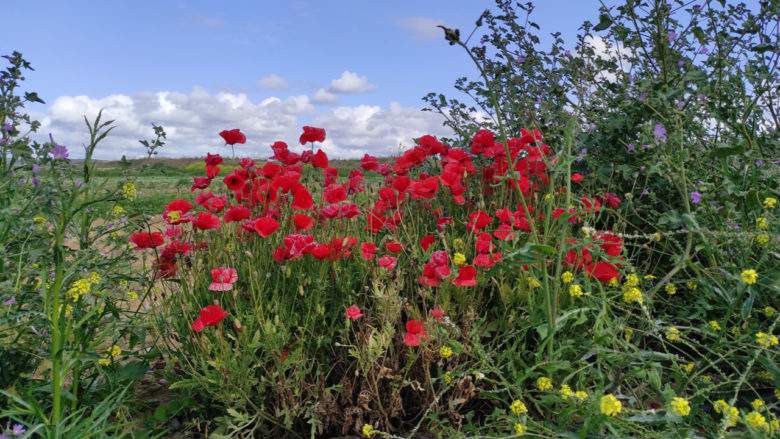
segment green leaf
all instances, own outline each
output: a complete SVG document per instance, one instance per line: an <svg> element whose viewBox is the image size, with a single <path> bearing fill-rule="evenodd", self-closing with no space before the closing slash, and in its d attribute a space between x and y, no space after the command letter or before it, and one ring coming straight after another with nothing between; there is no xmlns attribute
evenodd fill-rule
<svg viewBox="0 0 780 439"><path fill-rule="evenodd" d="M595 31L601 31L605 30L610 27L613 22L609 15L605 13L600 14L600 18L599 22L594 28Z"/></svg>
<svg viewBox="0 0 780 439"><path fill-rule="evenodd" d="M149 368L149 364L144 361L137 361L135 362L131 362L124 365L118 370L116 375L118 379L123 380L135 381L141 378L146 372Z"/></svg>
<svg viewBox="0 0 780 439"><path fill-rule="evenodd" d="M745 149L744 144L740 144L732 147L717 147L710 151L709 155L712 157L722 158L743 153Z"/></svg>

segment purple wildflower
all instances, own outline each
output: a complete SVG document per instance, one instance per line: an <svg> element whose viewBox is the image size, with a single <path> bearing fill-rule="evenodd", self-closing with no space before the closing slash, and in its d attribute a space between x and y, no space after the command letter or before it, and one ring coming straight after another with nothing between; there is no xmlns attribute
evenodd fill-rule
<svg viewBox="0 0 780 439"><path fill-rule="evenodd" d="M12 296L7 299L3 301L3 305L8 306L10 306L16 304L16 300L15 296Z"/></svg>
<svg viewBox="0 0 780 439"><path fill-rule="evenodd" d="M34 187L38 187L40 183L40 181L38 177L33 177L31 181L31 182Z"/></svg>
<svg viewBox="0 0 780 439"><path fill-rule="evenodd" d="M701 193L697 191L694 191L690 193L690 198L692 203L695 204L699 204L701 201L701 197L702 197Z"/></svg>
<svg viewBox="0 0 780 439"><path fill-rule="evenodd" d="M12 428L12 434L15 436L19 436L23 435L26 431L26 430L24 426L20 424L14 424Z"/></svg>
<svg viewBox="0 0 780 439"><path fill-rule="evenodd" d="M40 173L40 169L41 171L40 165L36 164L33 164L32 167L32 173L36 175Z"/></svg>
<svg viewBox="0 0 780 439"><path fill-rule="evenodd" d="M56 160L63 160L68 158L69 154L67 148L63 145L57 144L53 139L53 137L50 133L50 140L53 145L51 151L52 157Z"/></svg>
<svg viewBox="0 0 780 439"><path fill-rule="evenodd" d="M13 125L10 123L5 123L2 127L2 131L9 133L13 130Z"/></svg>
<svg viewBox="0 0 780 439"><path fill-rule="evenodd" d="M634 153L636 149L636 145L633 143L631 143L627 145L627 152L630 153Z"/></svg>
<svg viewBox="0 0 780 439"><path fill-rule="evenodd" d="M660 123L656 123L655 127L653 131L653 134L657 142L666 142L667 140L667 133L665 127Z"/></svg>

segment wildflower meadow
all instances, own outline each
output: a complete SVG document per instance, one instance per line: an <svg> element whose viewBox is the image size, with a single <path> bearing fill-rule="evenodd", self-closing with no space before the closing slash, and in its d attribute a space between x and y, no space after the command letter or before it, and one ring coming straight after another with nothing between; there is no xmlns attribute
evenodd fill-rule
<svg viewBox="0 0 780 439"><path fill-rule="evenodd" d="M440 26L441 43L474 62L474 76L456 79L453 91L425 95L426 110L442 116L453 137L420 135L395 156L341 160L325 152L330 127L301 126L299 137L279 139L259 152L244 149L250 133L240 126L209 126L225 146L204 156L167 165L158 155L175 137L157 124L141 142L148 155L136 160L97 161L93 155L124 121L84 117L89 136L81 145L63 145L28 114L46 98L25 88L24 78L33 66L18 51L4 56L0 90L0 438L174 437L559 438L780 438L780 284L778 207L780 3L762 0L755 11L730 1L627 1L600 8L580 29L573 46L556 35L551 47L540 47L533 5L500 0L475 19L473 30ZM602 54L587 43L596 34L607 46ZM170 188L159 183L166 174L175 176Z"/></svg>

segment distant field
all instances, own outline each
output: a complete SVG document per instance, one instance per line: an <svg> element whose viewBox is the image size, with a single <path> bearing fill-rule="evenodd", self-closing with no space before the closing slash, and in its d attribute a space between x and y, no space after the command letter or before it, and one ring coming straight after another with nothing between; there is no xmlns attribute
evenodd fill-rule
<svg viewBox="0 0 780 439"><path fill-rule="evenodd" d="M174 198L189 195L192 182L192 177L205 175L205 164L202 158L161 158L148 161L144 159L121 161L100 161L96 163L95 175L96 179L107 178L107 184L112 185L129 178L135 179L138 191L138 204L147 213L161 212L164 206ZM339 169L339 176L345 178L352 169L359 169L359 160L330 160L330 166ZM220 165L222 177L239 166L237 160L225 159L224 163ZM367 182L377 178L377 174L366 175ZM258 160L259 165L264 162Z"/></svg>

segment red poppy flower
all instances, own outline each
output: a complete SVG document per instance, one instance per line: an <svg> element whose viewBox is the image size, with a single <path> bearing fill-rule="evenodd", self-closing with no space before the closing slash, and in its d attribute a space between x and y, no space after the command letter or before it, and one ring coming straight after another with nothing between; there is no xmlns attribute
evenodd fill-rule
<svg viewBox="0 0 780 439"><path fill-rule="evenodd" d="M130 238L130 242L136 245L136 248L139 249L156 248L164 243L164 238L162 233L158 232L136 232L131 234Z"/></svg>
<svg viewBox="0 0 780 439"><path fill-rule="evenodd" d="M374 171L378 170L379 164L377 158L364 153L364 157L360 160L361 168L367 171Z"/></svg>
<svg viewBox="0 0 780 439"><path fill-rule="evenodd" d="M222 195L223 196L213 196L209 197L200 204L206 209L213 213L217 213L221 212L226 204L226 196Z"/></svg>
<svg viewBox="0 0 780 439"><path fill-rule="evenodd" d="M377 260L377 264L381 267L384 268L389 271L393 270L396 266L397 262L397 258L387 255L381 257Z"/></svg>
<svg viewBox="0 0 780 439"><path fill-rule="evenodd" d="M224 215L224 220L226 223L231 222L239 222L245 220L251 216L251 210L243 205L235 205L228 208Z"/></svg>
<svg viewBox="0 0 780 439"><path fill-rule="evenodd" d="M293 209L302 210L307 210L312 208L313 204L313 200L310 193L304 186L299 184L295 189L293 193L293 202L291 206Z"/></svg>
<svg viewBox="0 0 780 439"><path fill-rule="evenodd" d="M431 317L438 321L442 321L445 315L444 311L437 305L430 312Z"/></svg>
<svg viewBox="0 0 780 439"><path fill-rule="evenodd" d="M363 316L363 314L359 307L355 304L353 304L346 309L345 314L347 318L354 321L358 319Z"/></svg>
<svg viewBox="0 0 780 439"><path fill-rule="evenodd" d="M293 222L296 229L302 231L311 229L314 225L315 221L312 217L304 214L295 214L293 217Z"/></svg>
<svg viewBox="0 0 780 439"><path fill-rule="evenodd" d="M570 178L572 182L576 183L580 183L582 182L584 178L582 174L578 173L573 173Z"/></svg>
<svg viewBox="0 0 780 439"><path fill-rule="evenodd" d="M449 256L445 251L440 250L433 252L429 261L423 265L423 273L418 279L421 284L425 286L429 286L433 287L438 286L443 279L450 275Z"/></svg>
<svg viewBox="0 0 780 439"><path fill-rule="evenodd" d="M221 172L221 168L219 166L215 165L206 165L205 169L206 173L206 178L211 179L215 178Z"/></svg>
<svg viewBox="0 0 780 439"><path fill-rule="evenodd" d="M242 168L247 169L251 168L255 166L255 162L250 158L246 157L241 159L239 163Z"/></svg>
<svg viewBox="0 0 780 439"><path fill-rule="evenodd" d="M192 324L192 328L196 333L200 333L205 327L213 326L217 326L228 314L221 306L212 304L205 307L200 311L199 316Z"/></svg>
<svg viewBox="0 0 780 439"><path fill-rule="evenodd" d="M299 139L301 145L310 142L324 142L326 135L325 130L321 128L317 128L309 126L303 126L303 132Z"/></svg>
<svg viewBox="0 0 780 439"><path fill-rule="evenodd" d="M268 216L264 216L254 220L254 229L260 236L264 238L269 236L275 232L279 227L279 223L273 218Z"/></svg>
<svg viewBox="0 0 780 439"><path fill-rule="evenodd" d="M485 212L481 210L471 213L469 216L469 220L467 224L467 229L473 232L477 232L481 230L490 224L493 220L493 218Z"/></svg>
<svg viewBox="0 0 780 439"><path fill-rule="evenodd" d="M361 244L361 257L365 260L371 260L374 258L377 251L377 245L372 242L365 242Z"/></svg>
<svg viewBox="0 0 780 439"><path fill-rule="evenodd" d="M207 177L193 177L193 183L191 187L191 192L195 191L197 189L206 189L210 185L211 179Z"/></svg>
<svg viewBox="0 0 780 439"><path fill-rule="evenodd" d="M475 268L469 265L465 265L460 267L458 275L455 279L452 280L452 283L457 286L466 287L476 286L476 274L477 272Z"/></svg>
<svg viewBox="0 0 780 439"><path fill-rule="evenodd" d="M198 212L198 213L193 221L193 226L199 230L203 230L216 229L220 227L221 223L219 217L215 215L208 212Z"/></svg>
<svg viewBox="0 0 780 439"><path fill-rule="evenodd" d="M424 325L421 321L412 319L406 322L405 327L407 332L425 337L427 336L427 334Z"/></svg>
<svg viewBox="0 0 780 439"><path fill-rule="evenodd" d="M331 203L337 203L346 200L347 197L346 190L342 185L335 184L331 184L324 189L323 195L326 202Z"/></svg>
<svg viewBox="0 0 780 439"><path fill-rule="evenodd" d="M328 162L329 164L328 158L325 152L320 149L319 148L312 158L311 161L313 167L323 169L328 168ZM324 134L323 139L324 141Z"/></svg>
<svg viewBox="0 0 780 439"><path fill-rule="evenodd" d="M620 275L616 267L612 264L604 261L600 261L586 266L586 271L593 277L603 283L609 282L613 279L619 279Z"/></svg>
<svg viewBox="0 0 780 439"><path fill-rule="evenodd" d="M422 237L420 241L420 245L423 250L427 252L430 247L435 241L435 236L431 234L427 234Z"/></svg>
<svg viewBox="0 0 780 439"><path fill-rule="evenodd" d="M238 279L237 271L233 268L227 267L219 267L211 269L211 275L212 281L208 288L211 291L228 291L232 289L233 285Z"/></svg>
<svg viewBox="0 0 780 439"><path fill-rule="evenodd" d="M308 250L311 255L318 260L322 260L326 258L330 255L332 250L330 244L320 244L318 243L312 247Z"/></svg>
<svg viewBox="0 0 780 439"><path fill-rule="evenodd" d="M390 252L393 253L398 253L402 251L404 246L400 243L396 241L389 241L385 243L385 249Z"/></svg>
<svg viewBox="0 0 780 439"><path fill-rule="evenodd" d="M177 199L172 201L164 207L163 218L168 224L177 224L190 221L190 217L186 215L188 211L192 209L193 205L187 201L182 199Z"/></svg>
<svg viewBox="0 0 780 439"><path fill-rule="evenodd" d="M230 145L239 144L244 144L246 141L246 136L238 129L233 129L231 130L222 130L219 134L224 140L226 144Z"/></svg>
<svg viewBox="0 0 780 439"><path fill-rule="evenodd" d="M421 337L419 335L407 332L404 336L403 341L404 344L409 347L415 347L419 346Z"/></svg>
<svg viewBox="0 0 780 439"><path fill-rule="evenodd" d="M242 190L246 183L245 179L234 172L224 177L223 181L230 191L236 192Z"/></svg>

